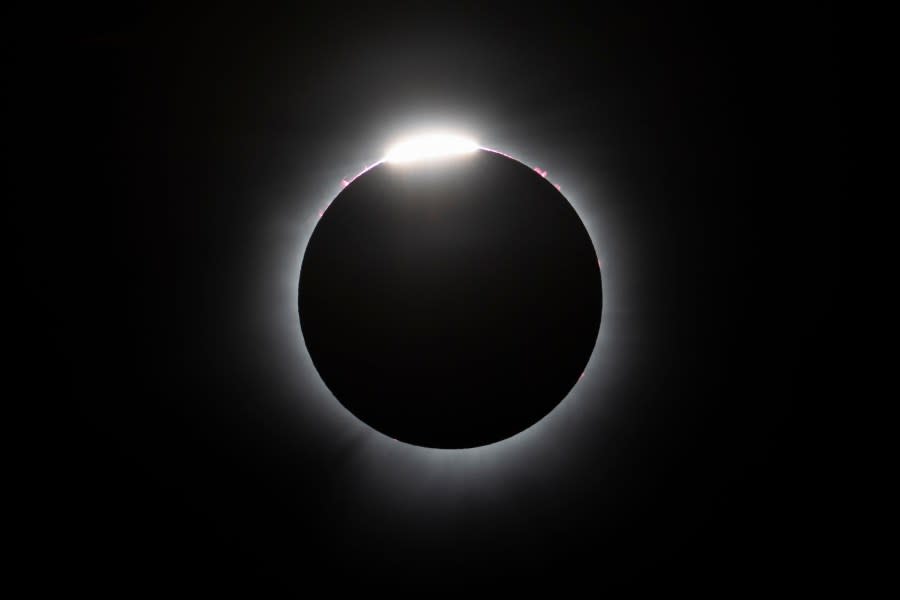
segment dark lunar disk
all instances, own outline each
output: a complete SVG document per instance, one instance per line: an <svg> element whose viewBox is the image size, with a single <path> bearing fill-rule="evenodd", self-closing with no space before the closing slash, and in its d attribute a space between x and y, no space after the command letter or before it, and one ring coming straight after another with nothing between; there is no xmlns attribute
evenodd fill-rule
<svg viewBox="0 0 900 600"><path fill-rule="evenodd" d="M440 448L464 448L489 444L521 432L549 413L577 383L593 350L600 326L602 298L600 268L590 237L573 208L552 184L524 164L494 152L480 150L475 153L410 164L381 163L357 178L338 195L315 227L303 259L299 290L299 308L302 331L313 362L328 388L347 409L379 432L411 444Z"/></svg>

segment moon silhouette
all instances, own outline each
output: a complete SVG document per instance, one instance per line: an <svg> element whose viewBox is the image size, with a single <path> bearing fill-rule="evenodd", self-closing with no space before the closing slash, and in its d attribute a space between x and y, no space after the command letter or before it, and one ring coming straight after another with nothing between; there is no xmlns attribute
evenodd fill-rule
<svg viewBox="0 0 900 600"><path fill-rule="evenodd" d="M409 164L383 162L363 173L345 187L322 215L310 239L301 266L298 301L302 334L313 363L331 393L353 414L374 429L403 442L433 448L469 448L497 442L525 430L551 412L577 384L593 351L601 322L602 290L600 267L591 238L573 207L542 174L503 154L480 149L472 153Z"/></svg>

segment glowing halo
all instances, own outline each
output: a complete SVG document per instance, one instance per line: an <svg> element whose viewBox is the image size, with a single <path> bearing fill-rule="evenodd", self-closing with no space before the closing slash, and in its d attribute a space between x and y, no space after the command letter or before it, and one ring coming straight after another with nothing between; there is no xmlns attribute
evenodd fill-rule
<svg viewBox="0 0 900 600"><path fill-rule="evenodd" d="M634 336L634 326L622 310L634 296L618 275L631 264L628 259L633 251L626 238L618 268L604 270L604 313L609 316L601 327L595 349L581 379L564 400L542 420L518 434L490 445L464 449L434 449L408 444L375 431L336 402L312 364L297 317L297 287L303 255L321 212L353 180L387 159L383 150L375 161L361 152L336 169L329 166L342 158L336 153L319 161L316 168L298 171L298 179L259 231L254 243L262 261L270 261L281 274L274 289L265 272L257 272L254 286L248 293L260 307L275 304L278 310L258 310L263 338L281 350L277 360L252 360L252 366L289 383L280 407L306 436L318 437L337 447L360 444L361 448L355 455L360 474L354 485L358 490L392 504L410 491L458 492L462 479L491 480L499 473L533 473L536 464L547 477L566 461L566 452L556 452L561 439L576 439L576 420L602 427L602 419L617 407L610 394L624 369L631 368L635 356L628 336ZM612 211L599 218L600 212L619 201L619 194L604 176L571 171L566 181L566 200L575 208L595 244L599 263L605 268L616 248L611 242L621 230L621 222ZM480 148L531 166L549 167L548 181L554 169L546 163L546 153L530 143L505 139L503 144L481 143ZM441 481L422 487L421 473L443 472ZM387 462L393 466L387 477L369 478L366 472L384 473ZM394 140L411 140L417 137L401 133ZM461 132L466 130L440 128L423 130ZM607 399L598 403L592 400L598 395ZM355 141L360 147L366 146L362 138ZM317 422L316 429L303 424ZM305 196L309 202L295 202Z"/></svg>

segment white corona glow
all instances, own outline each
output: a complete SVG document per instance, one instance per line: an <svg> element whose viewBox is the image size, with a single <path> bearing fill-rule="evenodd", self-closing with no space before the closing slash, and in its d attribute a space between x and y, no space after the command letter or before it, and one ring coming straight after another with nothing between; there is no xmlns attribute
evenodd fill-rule
<svg viewBox="0 0 900 600"><path fill-rule="evenodd" d="M457 135L436 133L417 136L404 140L392 146L385 156L384 161L390 163L405 163L422 161L475 152L479 147L475 141L466 137Z"/></svg>

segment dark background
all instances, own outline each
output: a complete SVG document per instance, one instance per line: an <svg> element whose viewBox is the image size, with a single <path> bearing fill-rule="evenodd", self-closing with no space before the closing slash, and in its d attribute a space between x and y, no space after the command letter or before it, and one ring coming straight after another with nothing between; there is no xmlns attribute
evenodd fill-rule
<svg viewBox="0 0 900 600"><path fill-rule="evenodd" d="M340 4L265 7L34 8L11 17L13 77L6 103L16 151L8 170L17 296L28 308L12 325L25 330L14 364L26 382L14 395L35 412L19 462L26 477L26 556L46 582L209 583L278 582L304 588L319 580L337 591L350 582L464 581L483 575L513 582L586 580L596 585L623 575L742 582L807 576L828 536L820 528L815 422L825 394L836 302L836 201L843 177L834 16L820 5L755 4L732 8L543 4L404 7ZM580 190L576 208L603 233L604 289L622 300L600 327L620 332L605 361L609 378L584 389L579 405L612 406L571 414L528 447L505 451L498 467L474 468L464 461L436 470L401 447L370 461L367 448L385 448L351 422L314 408L311 374L290 366L297 322L275 307L294 272L300 215L312 215L408 124L425 123L436 113L469 125L484 143L537 162Z"/></svg>

